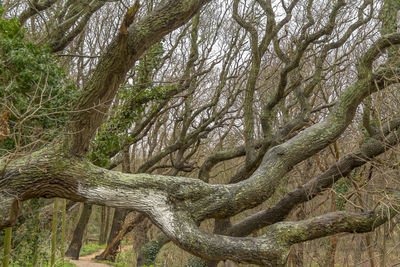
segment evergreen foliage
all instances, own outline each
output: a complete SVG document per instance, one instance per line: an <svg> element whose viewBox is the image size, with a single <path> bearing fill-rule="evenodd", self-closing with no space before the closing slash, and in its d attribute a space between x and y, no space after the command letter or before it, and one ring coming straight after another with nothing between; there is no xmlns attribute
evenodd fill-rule
<svg viewBox="0 0 400 267"><path fill-rule="evenodd" d="M57 130L65 124L69 116L68 111L77 99L79 92L67 78L64 72L46 46L36 44L24 37L24 29L20 28L18 20L14 19L0 19L0 89L1 105L0 110L10 110L12 114L9 122L11 130L11 136L0 143L1 148L0 155L4 155L5 153L18 147L27 149L30 144L40 145L54 138ZM0 5L0 17L3 12Z"/></svg>
<svg viewBox="0 0 400 267"><path fill-rule="evenodd" d="M98 166L108 166L111 153L115 151L120 151L124 144L131 143L135 140L128 134L129 130L135 122L139 122L143 117L144 114L149 112L150 104L166 98L166 92L176 89L175 85L160 86L153 83L152 78L152 74L158 67L161 61L164 50L161 41L153 46L149 51L138 63L135 69L136 73L133 84L125 84L119 89L117 97L119 103L115 105L110 111L111 117L100 127L95 139L92 143L92 149L88 157Z"/></svg>
<svg viewBox="0 0 400 267"><path fill-rule="evenodd" d="M55 138L61 128L68 121L70 109L79 96L79 92L67 78L64 72L46 46L36 44L25 37L23 29L16 18L10 19L2 19L3 10L0 3L0 111L9 110L12 114L8 122L10 126L11 135L0 142L0 156L4 156L10 153L28 151L39 147ZM23 203L23 220L13 227L12 248L10 266L36 266L36 264L48 262L49 256L49 227L40 215L41 210L49 201L42 199L33 199ZM0 243L4 244L4 232L0 232Z"/></svg>

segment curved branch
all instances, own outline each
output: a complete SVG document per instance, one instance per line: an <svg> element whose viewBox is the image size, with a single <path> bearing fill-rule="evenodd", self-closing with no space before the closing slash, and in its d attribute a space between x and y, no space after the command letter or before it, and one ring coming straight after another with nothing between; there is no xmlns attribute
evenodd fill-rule
<svg viewBox="0 0 400 267"><path fill-rule="evenodd" d="M324 215L301 221L295 222L283 222L276 225L280 226L272 226L272 228L279 228L280 231L286 231L287 233L285 238L288 243L292 244L299 243L331 235L338 233L342 233L346 232L351 233L363 233L370 232L384 223L390 218L394 217L398 213L394 208L384 209L381 208L374 211L370 211L359 213L342 211L329 213Z"/></svg>
<svg viewBox="0 0 400 267"><path fill-rule="evenodd" d="M79 156L83 156L87 152L89 142L97 129L103 121L111 103L120 85L124 81L127 71L133 67L135 61L152 45L157 42L164 36L185 23L204 5L211 0L171 0L164 3L152 13L137 23L134 23L127 29L128 35L118 35L109 45L104 55L100 57L98 65L95 69L84 93L75 109L78 111L73 117L73 123L72 128L73 132L71 144L72 153Z"/></svg>
<svg viewBox="0 0 400 267"><path fill-rule="evenodd" d="M346 177L355 168L361 166L368 162L373 158L385 152L388 147L398 144L400 140L398 137L400 134L400 119L396 119L386 124L383 130L383 136L379 135L371 138L362 146L360 150L343 156L340 160L324 172L320 174L302 186L286 194L273 206L267 209L254 214L231 226L227 231L226 235L237 236L246 236L250 234L254 231L266 226L279 222L286 218L293 209L293 208L302 203L310 200L329 187L342 177Z"/></svg>
<svg viewBox="0 0 400 267"><path fill-rule="evenodd" d="M340 97L333 110L325 120L308 128L283 144L274 147L265 154L262 163L248 180L229 186L229 193L224 196L219 196L222 201L217 203L210 198L205 198L195 210L199 210L201 206L209 209L203 210L202 218L211 216L226 217L231 216L249 208L254 207L267 199L273 194L281 179L287 173L297 164L313 155L333 142L342 134L352 120L356 111L357 107L366 96L391 84L400 82L397 80L399 69L395 71L387 66L382 66L376 74L363 78L346 88ZM393 43L400 43L400 34L394 34L391 38L385 37L382 39L391 39ZM377 43L382 49L390 46L388 42L382 42L380 39Z"/></svg>
<svg viewBox="0 0 400 267"><path fill-rule="evenodd" d="M36 2L28 1L30 6L29 7L29 8L23 11L18 18L19 21L21 25L24 25L25 23L28 19L41 11L45 10L52 6L57 0L45 0L47 1L40 2Z"/></svg>
<svg viewBox="0 0 400 267"><path fill-rule="evenodd" d="M191 214L197 223L208 217L224 217L231 216L261 203L272 195L281 178L298 163L314 154L334 141L346 128L352 119L357 106L365 96L377 89L375 85L382 87L397 81L389 79L395 74L391 69L387 70L382 69L374 78L359 81L346 89L338 102L334 111L322 122L308 128L290 140L269 150L265 155L262 164L248 180L233 185L210 185L198 180L157 175L135 174L126 174L110 171L94 166L84 159L70 155L67 144L56 145L11 162L7 167L1 180L0 186L2 197L8 194L22 201L34 197L48 197L57 196L90 203L125 208L133 208L149 214L154 209L152 199L159 201L168 199L168 201L184 202L184 209Z"/></svg>
<svg viewBox="0 0 400 267"><path fill-rule="evenodd" d="M145 213L172 239L179 245L192 253L214 260L230 258L236 261L242 261L270 266L283 266L291 244L333 233L325 229L312 231L309 235L299 235L306 225L305 221L294 223L279 223L268 229L266 235L258 238L245 238L221 236L200 231L197 226L198 222L208 217L227 217L259 204L271 196L283 176L297 164L329 145L341 135L353 118L357 107L365 97L375 91L399 80L391 79L395 73L389 68L382 68L374 75L360 76L360 80L345 89L331 114L322 122L310 127L286 142L271 149L265 154L262 164L248 180L232 185L211 185L195 179L143 174L129 174L106 170L95 166L81 157L85 151L85 147L81 148L76 145L86 145L102 119L101 109L95 112L90 108L101 100L111 100L128 65L119 66L124 54L132 63L140 51L154 40L148 34L141 35L139 28L129 27L128 32L134 31L139 38L131 42L141 41L145 43L144 47L137 45L137 51L127 51L128 46L121 49L120 45L124 43L122 36L112 42L118 49L103 57L90 85L80 103L81 110L74 125L80 132L75 134L72 140L72 148L76 155L72 155L67 143L55 144L36 152L9 162L0 179L0 199L2 203L0 216L0 228L10 225L15 219L19 201L37 197L61 197L83 202L123 208L132 208ZM325 222L325 225L334 225L337 231L347 231L349 223L352 224L353 215L342 220L343 214ZM374 213L364 217L359 231L367 231L379 216ZM395 42L400 43L400 34L389 37L392 42L378 41L377 45L382 49ZM372 52L372 57L366 55L367 61L361 60L360 67L370 72L369 58L376 58ZM153 33L157 38L163 35L167 28L160 27ZM324 225L323 217L306 222L316 225ZM175 20L164 17L171 27L179 26ZM292 229L297 227L298 231L283 235L282 230ZM190 18L191 10L181 16ZM200 2L192 2L194 6L201 7ZM100 69L106 73L105 77L100 76ZM112 85L105 83L111 79ZM99 81L106 82L100 86ZM102 69L108 66L112 69ZM5 162L0 162L2 168Z"/></svg>
<svg viewBox="0 0 400 267"><path fill-rule="evenodd" d="M222 236L210 233L206 233L199 230L190 210L188 206L193 204L208 196L214 195L229 187L222 185L209 185L198 180L174 177L140 174L128 174L105 170L76 157L66 157L61 146L54 150L44 149L27 157L18 159L10 163L5 172L1 182L2 194L7 193L19 201L34 197L66 197L71 199L88 203L127 208L134 208L145 213L175 242L183 248L199 256L212 260L228 259L270 266L283 266L291 244L324 236L337 232L350 231L370 231L383 222L387 219L378 216L382 213L350 214L339 213L332 215L328 215L298 222L285 222L272 225L264 236L257 238L242 238ZM0 221L0 229L9 223L7 218L2 217ZM319 226L309 232L305 230L308 224ZM329 232L325 224L333 227ZM379 224L372 224L378 219ZM254 251L258 252L255 257ZM219 202L216 197L214 201Z"/></svg>

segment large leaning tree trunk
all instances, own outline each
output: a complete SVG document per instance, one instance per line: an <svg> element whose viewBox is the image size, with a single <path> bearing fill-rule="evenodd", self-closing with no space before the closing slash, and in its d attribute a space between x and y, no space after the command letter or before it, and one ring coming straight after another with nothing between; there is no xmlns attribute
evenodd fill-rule
<svg viewBox="0 0 400 267"><path fill-rule="evenodd" d="M358 62L357 77L353 83L343 90L331 112L320 122L302 131L288 140L269 149L263 156L258 166L248 179L232 184L211 184L192 178L145 174L132 174L113 171L95 166L85 157L91 139L102 122L119 87L136 60L152 45L168 33L187 22L208 0L170 0L163 3L150 14L132 24L132 14L128 12L119 32L100 59L75 110L69 130L63 137L40 150L7 162L0 162L0 169L4 171L0 177L0 229L14 225L21 207L21 201L36 197L60 197L76 201L119 208L134 209L146 214L163 232L166 236L182 248L204 259L211 260L230 260L267 266L285 266L291 245L342 232L362 233L371 231L396 214L396 207L378 207L374 210L360 213L350 212L335 212L295 222L287 221L276 222L265 229L265 233L258 237L240 237L238 233L227 236L206 232L199 228L200 222L208 218L224 219L261 204L272 196L285 175L298 164L333 143L347 128L353 119L360 103L368 96L393 84L399 83L400 67L397 63L389 62L372 67L383 51L400 43L400 34L396 33L385 35L372 44ZM381 126L388 131L383 141L373 140L372 150L379 150L386 144L397 145L400 127L394 123L387 123ZM387 192L395 203L399 204L400 196L398 192ZM303 197L302 187L298 197ZM329 174L327 180L333 180Z"/></svg>
<svg viewBox="0 0 400 267"><path fill-rule="evenodd" d="M305 130L287 142L277 146L267 152L261 165L249 179L236 184L226 185L211 185L198 180L158 175L138 174L127 174L103 169L95 166L85 159L69 153L69 147L63 143L55 144L32 154L15 160L9 163L2 178L1 213L1 227L10 226L17 218L5 216L11 209L18 211L20 201L35 197L60 197L95 204L124 208L133 208L145 213L177 244L196 255L209 259L216 260L229 258L235 261L246 262L271 266L280 266L285 264L290 245L339 232L363 232L370 231L387 220L387 216L393 215L394 210L378 210L359 214L346 212L337 212L297 222L281 222L270 226L264 235L256 238L248 238L221 236L201 231L197 225L204 218L231 216L249 207L253 207L262 202L273 194L272 187L297 163L328 145L344 131L351 120L358 104L370 93L387 84L384 78L394 76L393 68L389 69L382 67L374 73L371 72L372 63L382 50L394 43L400 43L400 34L392 34L381 39L365 54L360 63L360 79L344 91L338 102L334 111L323 121Z"/></svg>

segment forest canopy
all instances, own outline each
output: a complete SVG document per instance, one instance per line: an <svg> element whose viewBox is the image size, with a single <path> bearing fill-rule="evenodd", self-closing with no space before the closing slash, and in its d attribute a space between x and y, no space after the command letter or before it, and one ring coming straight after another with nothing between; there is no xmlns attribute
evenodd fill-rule
<svg viewBox="0 0 400 267"><path fill-rule="evenodd" d="M45 0L25 1L10 0L0 3L0 154L0 222L3 264L37 264L48 255L39 245L46 243L46 233L38 234L40 229L53 229L52 247L56 246L57 202L62 197L62 224L69 220L75 229L71 237L61 241L61 257L64 258L64 243L70 243L65 256L77 259L93 207L100 206L101 221L99 243L106 243L107 225L111 225L106 249L98 258L115 260L122 238L133 230L137 266L155 264L157 257L169 241L194 256L185 259L187 266L216 266L221 261L268 266L303 266L314 246L324 253L321 265L344 264L338 244L356 238L366 241L365 249L359 248L350 260L353 265L360 263L362 253L368 254L370 265L375 263L370 234L383 228L383 236L375 239L385 245L379 253L380 265L399 256L387 253L386 245L395 246L388 232L395 234L400 197L399 173L400 109L400 3L396 0L220 0L178 0L156 1L104 0L95 1ZM84 203L78 221L71 218L78 201ZM108 222L109 208L115 208L113 219ZM56 255L52 248L50 264L54 264Z"/></svg>

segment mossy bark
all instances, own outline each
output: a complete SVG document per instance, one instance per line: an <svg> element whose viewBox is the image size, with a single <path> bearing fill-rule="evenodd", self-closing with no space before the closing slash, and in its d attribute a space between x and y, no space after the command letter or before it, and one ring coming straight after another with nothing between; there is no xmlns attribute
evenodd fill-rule
<svg viewBox="0 0 400 267"><path fill-rule="evenodd" d="M339 214L293 223L279 223L270 227L264 236L257 238L238 238L219 235L200 231L197 226L198 221L193 219L203 214L211 206L204 206L197 210L192 210L206 199L213 200L212 209L217 202L221 205L219 210L231 209L231 205L223 206L226 199L231 199L231 204L235 204L236 185L211 185L195 179L143 174L129 174L106 170L95 166L83 159L64 155L62 147L55 146L51 149L46 149L33 153L28 157L16 159L8 165L4 174L1 187L3 193L11 188L15 196L19 196L20 201L34 197L60 197L69 198L76 201L86 201L86 205L97 204L123 208L133 208L145 213L163 230L166 235L183 248L199 256L214 260L230 259L237 261L275 266L284 265L291 244L343 231L370 231L379 224L380 217L376 214ZM213 215L220 214L217 209Z"/></svg>
<svg viewBox="0 0 400 267"><path fill-rule="evenodd" d="M85 155L88 149L89 142L97 129L103 121L114 97L121 83L125 80L126 74L134 65L135 61L139 59L147 49L157 42L168 33L182 25L198 12L200 8L211 0L173 0L160 5L156 12L153 12L136 23L131 24L124 32L124 34L119 33L111 42L104 53L100 58L98 64L94 70L91 78L76 108L78 112L74 113L71 128L74 134L72 135L71 150L73 154L81 156Z"/></svg>
<svg viewBox="0 0 400 267"><path fill-rule="evenodd" d="M128 40L122 40L119 36L113 41L104 56L99 59L99 63L87 88L77 107L78 112L74 113L72 129L75 133L70 137L65 138L61 144L54 143L43 149L5 164L0 161L0 169L5 170L1 177L0 192L0 229L12 225L18 215L8 216L10 210L18 213L20 201L35 197L61 197L86 203L84 205L96 204L120 208L135 209L144 213L174 242L191 253L210 260L218 260L229 259L268 266L283 266L286 262L289 249L292 244L341 232L364 232L371 231L395 213L379 212L368 212L359 214L339 212L297 222L279 222L267 228L265 235L255 238L249 238L226 236L201 231L198 227L199 222L207 218L224 218L232 216L244 210L257 206L272 196L282 179L295 165L313 155L333 142L344 132L354 117L357 107L366 96L389 85L399 73L393 66L386 66L373 73L372 66L377 57L387 48L394 44L400 44L400 34L392 34L378 40L361 59L358 66L359 80L344 90L332 112L325 120L303 131L283 144L277 145L266 153L260 165L250 178L237 184L225 185L208 184L198 180L188 178L143 174L130 174L111 171L95 166L84 158L90 140L98 127L102 122L117 89L135 60L151 45L167 33L180 26L198 11L207 1L195 0L187 1L170 0L154 13L128 28ZM74 251L74 258L78 257L80 245Z"/></svg>

